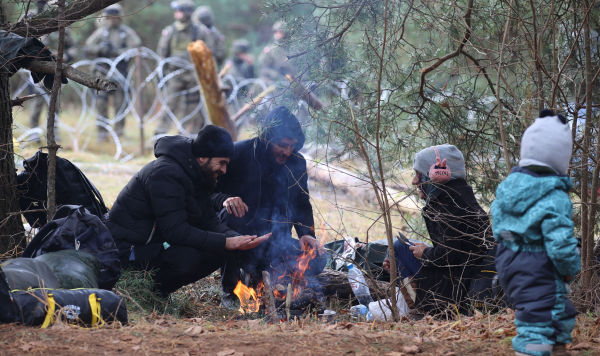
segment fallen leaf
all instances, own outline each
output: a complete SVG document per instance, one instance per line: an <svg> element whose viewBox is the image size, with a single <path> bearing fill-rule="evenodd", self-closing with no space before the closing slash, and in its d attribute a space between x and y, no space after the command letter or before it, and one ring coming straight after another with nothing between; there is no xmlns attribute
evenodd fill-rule
<svg viewBox="0 0 600 356"><path fill-rule="evenodd" d="M389 352L385 355L388 356L403 356L404 354L400 352L392 351L393 352Z"/></svg>
<svg viewBox="0 0 600 356"><path fill-rule="evenodd" d="M123 335L121 338L122 341L129 342L136 344L142 343L141 342L141 338L135 337L131 335Z"/></svg>
<svg viewBox="0 0 600 356"><path fill-rule="evenodd" d="M141 349L141 346L138 345L133 347L132 348L133 351L137 351Z"/></svg>
<svg viewBox="0 0 600 356"><path fill-rule="evenodd" d="M248 320L247 322L250 329L257 329L261 327L261 320L257 319L252 319L254 320Z"/></svg>
<svg viewBox="0 0 600 356"><path fill-rule="evenodd" d="M238 352L233 349L226 349L217 353L217 356L244 356L244 353L242 352Z"/></svg>
<svg viewBox="0 0 600 356"><path fill-rule="evenodd" d="M414 344L419 345L423 343L423 338L421 337L413 337L413 343L416 343Z"/></svg>
<svg viewBox="0 0 600 356"><path fill-rule="evenodd" d="M196 325L188 328L184 331L184 334L189 335L198 335L203 333L206 331L200 326Z"/></svg>
<svg viewBox="0 0 600 356"><path fill-rule="evenodd" d="M31 351L33 348L33 346L31 344L27 343L28 344L21 345L20 348L22 351L27 352Z"/></svg>
<svg viewBox="0 0 600 356"><path fill-rule="evenodd" d="M584 350L593 348L593 346L591 343L587 342L581 342L579 343L568 348L571 350Z"/></svg>
<svg viewBox="0 0 600 356"><path fill-rule="evenodd" d="M402 352L410 354L415 354L419 352L419 346L415 345L410 345L412 346L403 346L402 348Z"/></svg>

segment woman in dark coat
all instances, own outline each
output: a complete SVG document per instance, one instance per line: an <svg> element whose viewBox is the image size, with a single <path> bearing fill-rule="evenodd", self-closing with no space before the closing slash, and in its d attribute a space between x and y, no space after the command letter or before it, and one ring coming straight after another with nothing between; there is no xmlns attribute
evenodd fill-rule
<svg viewBox="0 0 600 356"><path fill-rule="evenodd" d="M394 245L395 256L402 278L411 277L416 289L415 308L422 313L437 314L447 311L450 305L455 305L462 313L467 310L465 303L470 278L479 271L492 245L489 218L477 202L472 189L465 180L465 163L462 153L453 145L446 144L426 148L416 154L414 162L415 175L412 184L418 187L421 198L426 201L422 213L432 246L419 242L397 240Z"/></svg>

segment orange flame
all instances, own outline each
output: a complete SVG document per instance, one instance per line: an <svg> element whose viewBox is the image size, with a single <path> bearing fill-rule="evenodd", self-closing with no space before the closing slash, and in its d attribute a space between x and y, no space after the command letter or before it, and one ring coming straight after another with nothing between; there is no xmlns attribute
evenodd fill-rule
<svg viewBox="0 0 600 356"><path fill-rule="evenodd" d="M234 293L240 301L240 306L239 310L242 314L253 312L258 312L260 307L260 303L256 291L252 288L245 285L239 280L234 290Z"/></svg>

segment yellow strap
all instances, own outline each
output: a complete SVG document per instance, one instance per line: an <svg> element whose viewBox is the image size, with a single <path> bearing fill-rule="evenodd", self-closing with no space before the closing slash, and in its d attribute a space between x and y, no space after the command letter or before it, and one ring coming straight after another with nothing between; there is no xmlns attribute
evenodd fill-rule
<svg viewBox="0 0 600 356"><path fill-rule="evenodd" d="M105 323L104 322L101 317L101 305L99 302L101 299L97 297L95 293L91 293L88 298L92 316L91 326L101 326Z"/></svg>
<svg viewBox="0 0 600 356"><path fill-rule="evenodd" d="M48 304L47 313L44 321L41 327L42 328L46 328L52 324L54 319L55 307L55 301L53 297L53 294L48 294Z"/></svg>

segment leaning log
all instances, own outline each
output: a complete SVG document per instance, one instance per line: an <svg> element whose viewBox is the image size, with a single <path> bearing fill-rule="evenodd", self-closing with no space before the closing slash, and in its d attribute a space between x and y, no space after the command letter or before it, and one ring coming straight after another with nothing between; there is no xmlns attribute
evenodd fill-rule
<svg viewBox="0 0 600 356"><path fill-rule="evenodd" d="M226 106L226 100L220 88L218 75L216 71L216 66L211 51L202 40L198 40L189 44L187 49L190 54L195 70L197 79L200 85L202 95L207 113L211 122L228 130L235 141L237 133L234 123L230 118Z"/></svg>
<svg viewBox="0 0 600 356"><path fill-rule="evenodd" d="M352 289L348 280L348 276L346 272L331 270L333 269L326 269L316 277L321 285L322 291L325 296L336 296L339 298L344 298L348 299L355 298ZM386 298L390 291L390 286L389 282L380 281L372 278L366 278L372 296L374 300Z"/></svg>
<svg viewBox="0 0 600 356"><path fill-rule="evenodd" d="M322 102L317 98L315 94L310 91L299 79L295 78L290 74L286 74L285 77L290 83L294 91L294 95L298 98L303 100L312 108L316 110L321 110L324 106Z"/></svg>

